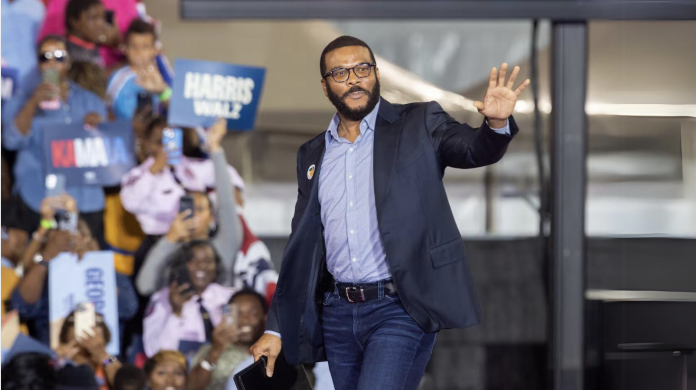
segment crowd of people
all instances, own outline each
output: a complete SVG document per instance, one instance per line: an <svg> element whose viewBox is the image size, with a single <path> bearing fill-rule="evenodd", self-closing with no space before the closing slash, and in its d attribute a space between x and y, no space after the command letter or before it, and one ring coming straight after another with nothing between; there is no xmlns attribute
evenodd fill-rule
<svg viewBox="0 0 696 390"><path fill-rule="evenodd" d="M245 182L229 163L221 143L227 132L225 120L219 120L209 128L183 128L183 155L177 163L171 163L162 142L163 134L176 126L167 122L168 102L172 94L173 72L158 40L158 21L145 13L144 6L135 0L2 0L2 70L17 70L12 96L2 96L2 316L16 315L21 325L12 347L2 352L2 386L3 390L70 388L117 389L235 389L231 376L253 362L248 348L264 333L266 316L278 278L267 247L253 234L243 216ZM127 124L133 133L133 154L138 162L115 187L66 184L63 193L47 196L44 133L61 124L83 124L86 132L112 120ZM93 251L112 251L114 260L115 290L119 329L109 329L103 316L97 312L94 329L76 338L76 312L69 313L56 333L51 330L49 264L67 251L81 257ZM317 388L332 388L327 366L315 368ZM77 229L65 229L57 222L59 212L77 215ZM106 347L117 330L120 336L119 354L109 354ZM182 211L183 199L192 200L192 207ZM52 334L58 337L51 350Z"/></svg>

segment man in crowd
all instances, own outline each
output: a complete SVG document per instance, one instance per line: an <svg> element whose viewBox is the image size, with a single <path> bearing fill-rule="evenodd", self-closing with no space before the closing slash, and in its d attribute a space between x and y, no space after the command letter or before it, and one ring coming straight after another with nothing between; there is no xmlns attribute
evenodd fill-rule
<svg viewBox="0 0 696 390"><path fill-rule="evenodd" d="M228 378L241 362L250 356L249 348L263 334L264 330L267 307L264 297L252 289L245 289L237 292L230 299L228 304L230 309L227 315L223 314L223 321L214 329L212 343L202 347L194 358L189 379L189 390L224 390Z"/></svg>

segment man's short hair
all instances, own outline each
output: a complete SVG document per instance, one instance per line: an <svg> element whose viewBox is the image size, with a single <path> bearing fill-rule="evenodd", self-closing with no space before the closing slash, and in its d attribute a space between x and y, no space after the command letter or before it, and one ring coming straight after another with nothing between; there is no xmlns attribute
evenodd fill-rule
<svg viewBox="0 0 696 390"><path fill-rule="evenodd" d="M363 41L357 38L350 36L340 36L331 42L326 46L322 52L320 60L320 70L322 77L327 73L325 57L328 53L332 51L343 47L354 46L361 46L367 48L370 54L371 60L374 64L376 62L375 57L370 47Z"/></svg>
<svg viewBox="0 0 696 390"><path fill-rule="evenodd" d="M156 32L154 26L146 21L140 18L135 18L130 24L126 32L125 31L124 42L127 44L131 34L148 34L152 35L153 43L157 40Z"/></svg>
<svg viewBox="0 0 696 390"><path fill-rule="evenodd" d="M245 288L233 294L228 303L232 303L235 299L241 296L252 296L258 300L263 310L263 314L267 314L268 310L268 305L265 298L261 294L254 290L250 288Z"/></svg>
<svg viewBox="0 0 696 390"><path fill-rule="evenodd" d="M67 32L70 33L72 30L71 25L71 21L78 20L80 19L82 13L86 11L90 8L96 5L104 5L100 0L70 0L67 5L65 11L65 27Z"/></svg>

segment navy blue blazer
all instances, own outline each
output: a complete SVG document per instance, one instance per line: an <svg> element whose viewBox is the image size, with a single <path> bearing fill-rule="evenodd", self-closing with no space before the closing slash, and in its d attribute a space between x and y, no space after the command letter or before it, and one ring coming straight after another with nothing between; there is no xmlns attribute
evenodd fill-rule
<svg viewBox="0 0 696 390"><path fill-rule="evenodd" d="M446 167L473 168L489 165L500 160L518 129L513 117L509 117L511 136L494 132L485 122L477 129L457 122L435 102L394 105L382 99L375 127L373 160L375 201L380 234L389 267L401 301L407 311L426 333L446 328L464 328L476 325L481 322L481 311L467 261L467 255L446 195L442 180ZM278 284L268 317L266 329L281 333L285 357L292 364L326 361L323 343L321 319L323 293L332 289L332 278L326 267L325 247L318 195L318 185L325 145L325 133L321 134L299 147L297 160L298 197L292 222L292 232L284 252ZM317 168L310 180L306 173L313 163Z"/></svg>

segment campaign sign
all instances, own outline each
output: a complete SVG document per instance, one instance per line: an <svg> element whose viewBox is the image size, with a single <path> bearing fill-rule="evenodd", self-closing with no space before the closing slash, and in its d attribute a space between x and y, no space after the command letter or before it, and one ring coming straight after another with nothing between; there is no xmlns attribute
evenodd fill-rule
<svg viewBox="0 0 696 390"><path fill-rule="evenodd" d="M51 343L51 348L56 348L59 343L58 337L65 318L76 308L77 304L85 302L93 302L96 312L102 314L111 334L111 339L107 347L107 352L113 355L118 355L120 344L117 299L116 276L114 266L114 256L112 251L97 251L95 252L87 252L80 261L76 254L64 252L49 262L49 312Z"/></svg>
<svg viewBox="0 0 696 390"><path fill-rule="evenodd" d="M14 68L2 67L0 73L1 71L1 85L0 90L2 103L9 99L13 96L17 89L18 75L18 70Z"/></svg>
<svg viewBox="0 0 696 390"><path fill-rule="evenodd" d="M168 117L168 122L173 125L189 127L195 127L199 126L208 127L219 117L227 119L227 129L244 130L253 130L265 76L265 68L229 64L214 62L187 60L175 60L175 76L173 86L173 92L170 102Z"/></svg>
<svg viewBox="0 0 696 390"><path fill-rule="evenodd" d="M45 174L65 174L67 185L72 186L92 185L105 186L112 186L119 185L122 177L136 164L134 153L133 139L130 124L123 122L100 123L96 130L86 130L82 124L62 125L51 125L43 129L43 142L46 170Z"/></svg>

